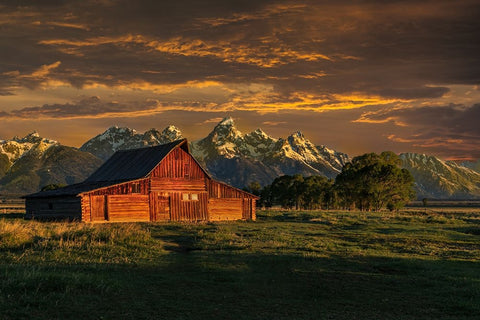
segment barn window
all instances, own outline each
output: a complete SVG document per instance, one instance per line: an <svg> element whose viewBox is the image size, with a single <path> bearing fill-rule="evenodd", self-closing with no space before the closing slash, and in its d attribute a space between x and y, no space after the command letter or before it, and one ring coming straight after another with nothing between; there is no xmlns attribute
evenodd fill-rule
<svg viewBox="0 0 480 320"><path fill-rule="evenodd" d="M140 184L138 183L133 183L132 186L132 193L140 193Z"/></svg>
<svg viewBox="0 0 480 320"><path fill-rule="evenodd" d="M185 201L190 201L188 200L194 201L198 201L198 194L193 194L183 193L182 196L182 200Z"/></svg>

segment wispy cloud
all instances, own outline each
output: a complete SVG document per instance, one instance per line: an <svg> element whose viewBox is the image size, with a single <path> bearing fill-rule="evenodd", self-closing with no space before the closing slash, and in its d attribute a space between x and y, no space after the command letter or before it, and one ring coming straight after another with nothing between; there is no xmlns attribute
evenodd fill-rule
<svg viewBox="0 0 480 320"><path fill-rule="evenodd" d="M284 121L266 121L262 122L263 125L270 126L277 126L282 124L286 124L288 122Z"/></svg>
<svg viewBox="0 0 480 320"><path fill-rule="evenodd" d="M46 104L41 106L29 107L19 109L0 113L0 118L7 119L21 119L25 120L38 119L75 119L115 117L133 116L134 117L150 115L162 111L158 101L148 101L125 104L114 101L102 101L99 97L93 96L72 103L60 104Z"/></svg>

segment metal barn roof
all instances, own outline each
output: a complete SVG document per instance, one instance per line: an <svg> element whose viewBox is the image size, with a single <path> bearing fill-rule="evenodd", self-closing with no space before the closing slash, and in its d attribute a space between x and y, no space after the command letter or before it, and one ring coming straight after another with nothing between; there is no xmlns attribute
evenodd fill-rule
<svg viewBox="0 0 480 320"><path fill-rule="evenodd" d="M152 147L146 147L142 148L118 151L110 157L107 161L82 183L75 184L54 190L44 191L39 192L25 196L27 198L36 198L66 196L74 196L81 193L113 185L124 182L138 179L146 177L171 151L177 147L185 147L189 153L187 140L183 139L169 143Z"/></svg>
<svg viewBox="0 0 480 320"><path fill-rule="evenodd" d="M99 168L89 177L84 181L88 183L106 181L122 181L138 179L147 176L174 148L187 141L184 139L153 147L148 147L136 149L118 151L114 154Z"/></svg>

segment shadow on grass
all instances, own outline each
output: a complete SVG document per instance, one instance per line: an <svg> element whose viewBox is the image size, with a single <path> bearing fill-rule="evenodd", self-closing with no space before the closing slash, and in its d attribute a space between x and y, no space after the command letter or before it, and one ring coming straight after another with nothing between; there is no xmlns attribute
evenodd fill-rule
<svg viewBox="0 0 480 320"><path fill-rule="evenodd" d="M473 226L469 227L461 227L453 228L453 230L454 230L461 233L467 234L476 235L480 236L480 226L476 227L477 226ZM480 239L479 240L480 242Z"/></svg>
<svg viewBox="0 0 480 320"><path fill-rule="evenodd" d="M192 251L186 253L172 252L144 265L84 264L37 266L16 264L0 265L0 285L2 292L0 303L3 319L80 319L267 319L477 319L480 308L480 276L478 272L478 263L455 261L435 261L365 257L351 258L333 257L329 258L258 254ZM191 240L178 239L182 244Z"/></svg>
<svg viewBox="0 0 480 320"><path fill-rule="evenodd" d="M325 223L319 220L311 220L318 218L318 211L313 211L309 212L303 211L281 211L274 214L270 213L267 214L263 213L258 213L256 218L260 221L266 221L289 222L299 222L306 223L304 222L320 224Z"/></svg>

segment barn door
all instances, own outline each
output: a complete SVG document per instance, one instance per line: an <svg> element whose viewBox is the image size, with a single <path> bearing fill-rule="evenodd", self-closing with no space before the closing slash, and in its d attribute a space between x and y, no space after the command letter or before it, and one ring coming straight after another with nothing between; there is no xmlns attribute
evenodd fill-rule
<svg viewBox="0 0 480 320"><path fill-rule="evenodd" d="M108 220L108 214L106 196L91 196L91 215L92 221L103 221Z"/></svg>
<svg viewBox="0 0 480 320"><path fill-rule="evenodd" d="M158 202L156 216L156 221L166 220L170 220L170 197L168 196L160 196L159 194L158 198Z"/></svg>

